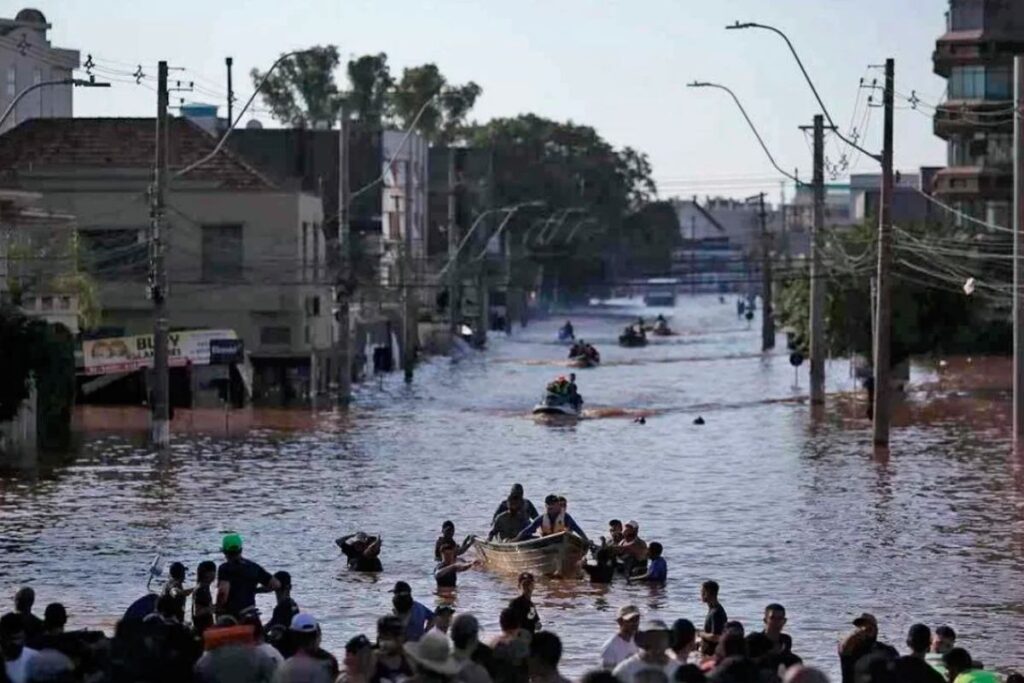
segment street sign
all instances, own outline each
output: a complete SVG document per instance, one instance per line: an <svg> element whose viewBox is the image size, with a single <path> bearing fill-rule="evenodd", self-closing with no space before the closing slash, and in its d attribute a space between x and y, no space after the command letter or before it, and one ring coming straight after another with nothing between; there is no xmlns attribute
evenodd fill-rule
<svg viewBox="0 0 1024 683"><path fill-rule="evenodd" d="M222 365L236 363L242 363L244 360L244 345L242 340L236 339L211 339L209 343L210 349L210 363L214 365Z"/></svg>

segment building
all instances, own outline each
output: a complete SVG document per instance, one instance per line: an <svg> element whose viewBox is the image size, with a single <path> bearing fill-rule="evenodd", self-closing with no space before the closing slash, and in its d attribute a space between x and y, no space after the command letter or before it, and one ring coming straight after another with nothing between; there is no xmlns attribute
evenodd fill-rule
<svg viewBox="0 0 1024 683"><path fill-rule="evenodd" d="M0 112L5 111L18 94L26 88L45 81L68 79L72 77L72 72L80 66L79 51L53 47L46 35L51 26L40 11L33 9L21 9L13 19L0 18L0 94ZM69 84L41 87L27 94L0 127L0 134L31 118L58 117L72 117L73 86Z"/></svg>
<svg viewBox="0 0 1024 683"><path fill-rule="evenodd" d="M934 73L947 79L947 99L937 107L934 119L934 133L947 142L947 167L936 174L932 190L937 198L976 218L1004 226L1012 225L1013 159L1013 56L1024 52L1024 3L1001 0L950 0L946 32L937 40L933 58Z"/></svg>
<svg viewBox="0 0 1024 683"><path fill-rule="evenodd" d="M326 390L333 371L329 352L332 346L331 287L326 280L326 249L321 228L323 213L319 198L297 189L280 187L226 150L180 179L173 172L207 156L217 141L187 120L171 118L168 156L172 174L166 198L167 304L173 330L231 329L242 339L253 371L252 388L255 398L284 400ZM150 208L147 194L153 175L155 121L151 119L86 118L30 119L0 137L0 187L41 193L41 208L76 215L83 266L99 283L103 335L118 336L144 334L152 330L152 305L148 298Z"/></svg>
<svg viewBox="0 0 1024 683"><path fill-rule="evenodd" d="M426 139L416 133L408 134L401 131L383 131L382 138L383 163L382 227L380 249L381 286L391 288L400 283L404 266L400 261L410 246L408 267L412 269L412 281L423 281L427 257L429 147Z"/></svg>
<svg viewBox="0 0 1024 683"><path fill-rule="evenodd" d="M77 269L75 248L77 243L76 223L74 216L38 208L43 196L35 192L0 190L0 303L17 305L26 315L42 318L50 323L63 325L72 336L78 334L78 289L74 275Z"/></svg>
<svg viewBox="0 0 1024 683"><path fill-rule="evenodd" d="M747 202L726 198L707 198L702 205L695 196L692 200L678 200L674 202L679 219L683 245L673 252L672 275L679 279L681 291L717 292L741 291L746 292L760 287L755 262L759 260L762 241L761 234L760 206L758 202ZM775 214L768 205L768 229L772 234L778 231Z"/></svg>

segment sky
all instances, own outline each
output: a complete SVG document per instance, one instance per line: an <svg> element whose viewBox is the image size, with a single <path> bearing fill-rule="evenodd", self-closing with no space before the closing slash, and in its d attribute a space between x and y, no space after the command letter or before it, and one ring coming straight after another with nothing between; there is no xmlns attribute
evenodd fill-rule
<svg viewBox="0 0 1024 683"><path fill-rule="evenodd" d="M797 127L810 124L818 105L782 39L765 31L725 31L724 26L737 20L770 23L788 33L838 126L847 133L867 121L866 147L881 149L882 110L865 106L868 94L880 103L881 91L860 88L860 79L884 81L879 66L888 56L896 59L896 91L934 105L943 97L945 82L932 74L931 54L943 29L948 0L318 0L220 2L136 0L34 0L53 26L50 36L55 46L80 49L117 81L110 90L75 90L76 116L152 116L156 111L156 61L163 59L186 70L172 72L172 79L194 80L204 91L174 94L192 101L214 102L226 92L224 57L233 56L235 95L244 103L254 89L248 73L254 67L264 70L283 52L316 44L337 44L344 57L385 51L395 76L406 66L435 62L451 83L477 82L484 90L471 117L479 120L528 112L592 126L615 146L630 146L649 154L662 197L719 195L743 197L764 190L778 197L781 177L772 168L734 104L723 91L686 88L692 80L715 81L734 89L780 164L811 178L810 138ZM895 166L908 172L922 165L943 165L944 144L933 136L928 112L899 99L895 128ZM828 161L837 164L846 149L833 139L827 145ZM877 172L877 163L861 155L852 172ZM0 15L12 17L21 5L5 2ZM139 64L146 76L140 86L129 75ZM272 124L265 111L254 116Z"/></svg>

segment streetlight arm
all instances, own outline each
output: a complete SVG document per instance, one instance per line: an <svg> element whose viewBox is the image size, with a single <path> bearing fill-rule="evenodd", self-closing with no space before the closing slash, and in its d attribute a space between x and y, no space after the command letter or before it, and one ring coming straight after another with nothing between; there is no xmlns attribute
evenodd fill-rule
<svg viewBox="0 0 1024 683"><path fill-rule="evenodd" d="M705 87L718 89L728 93L736 104L772 165L780 174L796 183L798 185L805 185L796 176L782 169L776 161L750 118L735 93L729 88L719 84L707 82L696 82L688 84L688 87L698 88Z"/></svg>
<svg viewBox="0 0 1024 683"><path fill-rule="evenodd" d="M37 89L48 86L63 85L70 85L78 87L110 87L110 83L104 82L98 82L74 78L64 78L45 81L31 85L19 92L0 116L0 127L13 111L20 100L29 93Z"/></svg>
<svg viewBox="0 0 1024 683"><path fill-rule="evenodd" d="M587 213L587 210L581 207L572 207L565 209L564 213L552 230L550 235L543 241L542 246L546 246L550 244L560 231L566 220L569 216L575 213Z"/></svg>
<svg viewBox="0 0 1024 683"><path fill-rule="evenodd" d="M867 150L854 141L845 136L835 124L832 118L792 43L786 34L778 28L768 25L752 22L737 22L724 28L728 30L755 28L771 31L781 37L786 43L797 63L805 79L835 135L848 145L877 161L881 161L881 155Z"/></svg>
<svg viewBox="0 0 1024 683"><path fill-rule="evenodd" d="M507 214L495 232L488 240L494 239L500 236L504 231L506 227L515 213L524 208L531 207L541 207L545 204L540 201L532 201L519 204L507 209ZM478 256L473 259L474 262L479 260L485 257L487 253L487 246L485 246Z"/></svg>
<svg viewBox="0 0 1024 683"><path fill-rule="evenodd" d="M223 147L226 141L253 102L272 73L284 60L313 50L307 49L290 52L282 55L275 61L264 75L263 78L233 122L229 122L229 127L215 147L209 154L177 172L172 175L170 179L176 179L203 165L216 156Z"/></svg>

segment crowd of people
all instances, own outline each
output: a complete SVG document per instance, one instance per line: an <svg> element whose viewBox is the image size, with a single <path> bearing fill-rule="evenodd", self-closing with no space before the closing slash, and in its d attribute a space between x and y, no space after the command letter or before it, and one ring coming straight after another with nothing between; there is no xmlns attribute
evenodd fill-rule
<svg viewBox="0 0 1024 683"><path fill-rule="evenodd" d="M47 604L41 619L34 613L35 593L24 587L15 594L13 611L0 617L0 683L393 683L561 683L568 680L561 671L562 641L553 631L545 629L533 597L537 579L528 571L518 575L518 591L499 614L500 632L485 640L477 617L446 602L433 609L415 599L410 584L398 580L391 590L391 610L377 619L375 633L354 635L337 655L322 647L322 625L292 597L292 577L282 570L272 574L244 556L242 537L232 532L222 539L223 562L200 561L193 586L184 563L172 563L161 591L145 595L128 608L113 633L67 630L68 615L62 603ZM708 681L722 683L828 683L823 671L804 665L786 628L788 614L783 604L769 603L755 629L730 619L720 599L720 584L708 579L699 588L706 612L701 628L683 617L670 624L629 604L617 609L616 628L593 658L592 668L579 679L585 683L656 683ZM908 629L905 654L880 640L877 618L865 612L852 621L853 630L837 646L841 683L992 683L1003 680L961 648L952 627L915 624ZM550 494L540 515L518 483L494 513L491 536L514 542L537 534L574 533L593 549L596 560L579 568L594 582L609 582L619 573L628 581L666 582L667 568L660 543L641 540L637 521L610 520L607 537L593 544L567 511L566 497ZM457 586L457 577L478 564L464 559L474 540L455 541L455 524L446 520L434 547L435 577L441 598ZM358 532L337 540L352 571L380 571L381 537ZM268 620L256 608L256 594L273 592L276 603ZM1011 673L1005 683L1024 683L1024 677Z"/></svg>

